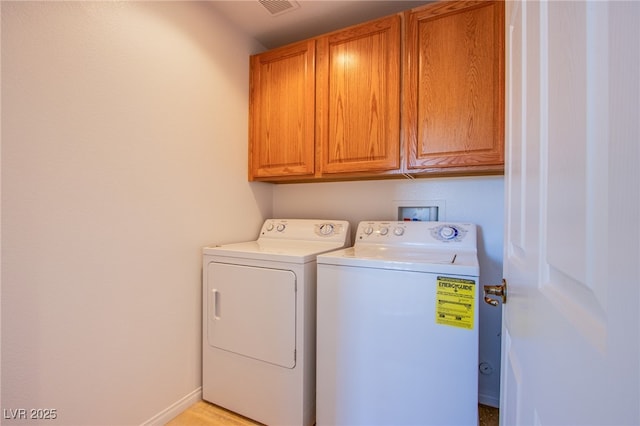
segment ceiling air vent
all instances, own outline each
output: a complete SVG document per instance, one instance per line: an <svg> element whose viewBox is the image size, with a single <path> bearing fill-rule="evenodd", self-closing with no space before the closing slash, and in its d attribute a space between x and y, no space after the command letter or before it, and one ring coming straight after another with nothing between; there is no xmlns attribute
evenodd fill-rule
<svg viewBox="0 0 640 426"><path fill-rule="evenodd" d="M258 0L261 5L273 16L277 16L296 9L300 7L297 1L279 0Z"/></svg>

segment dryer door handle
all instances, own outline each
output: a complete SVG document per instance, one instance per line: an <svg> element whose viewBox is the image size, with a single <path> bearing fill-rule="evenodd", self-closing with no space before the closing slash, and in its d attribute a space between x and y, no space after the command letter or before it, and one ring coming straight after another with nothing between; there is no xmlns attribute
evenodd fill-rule
<svg viewBox="0 0 640 426"><path fill-rule="evenodd" d="M220 314L220 292L216 289L212 289L210 297L210 302L209 311L210 309L212 319L217 320L221 319Z"/></svg>

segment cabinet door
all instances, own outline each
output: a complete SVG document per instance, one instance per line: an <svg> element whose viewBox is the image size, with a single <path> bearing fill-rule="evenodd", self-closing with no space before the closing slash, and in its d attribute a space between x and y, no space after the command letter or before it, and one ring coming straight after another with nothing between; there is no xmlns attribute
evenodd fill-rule
<svg viewBox="0 0 640 426"><path fill-rule="evenodd" d="M404 126L408 172L437 171L502 172L504 164L504 2L460 1L438 3L408 12L406 49Z"/></svg>
<svg viewBox="0 0 640 426"><path fill-rule="evenodd" d="M250 62L249 180L262 178L312 176L314 172L314 147L315 75L314 71L315 51L315 41L310 40L252 56Z"/></svg>
<svg viewBox="0 0 640 426"><path fill-rule="evenodd" d="M317 112L316 119L318 155L321 159L321 175L354 172L372 172L398 169L400 165L399 157L400 33L400 16L398 15L353 27L319 38L317 42Z"/></svg>

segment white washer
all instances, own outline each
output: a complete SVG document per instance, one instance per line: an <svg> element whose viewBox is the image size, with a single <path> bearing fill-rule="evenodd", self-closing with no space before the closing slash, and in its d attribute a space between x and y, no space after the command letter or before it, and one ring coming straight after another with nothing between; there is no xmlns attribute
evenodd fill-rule
<svg viewBox="0 0 640 426"><path fill-rule="evenodd" d="M263 423L273 425L312 425L315 420L315 363L316 259L317 254L348 246L351 238L348 221L270 219L265 222L256 241L203 248L203 399Z"/></svg>
<svg viewBox="0 0 640 426"><path fill-rule="evenodd" d="M464 223L420 222L360 222L354 246L318 256L317 329L317 426L356 425L471 425L478 423L478 267L475 225Z"/></svg>

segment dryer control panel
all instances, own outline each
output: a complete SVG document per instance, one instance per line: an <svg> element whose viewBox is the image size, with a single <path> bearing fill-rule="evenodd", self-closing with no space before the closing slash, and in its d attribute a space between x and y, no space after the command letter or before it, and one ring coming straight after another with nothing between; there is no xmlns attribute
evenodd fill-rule
<svg viewBox="0 0 640 426"><path fill-rule="evenodd" d="M341 220L325 220L303 219L267 219L263 225L258 239L302 240L311 241L345 241L350 238L349 231L349 222Z"/></svg>
<svg viewBox="0 0 640 426"><path fill-rule="evenodd" d="M467 223L432 222L386 221L362 221L359 225L357 230L355 244L414 245L442 247L443 244L451 244L461 248L476 248L476 225Z"/></svg>

